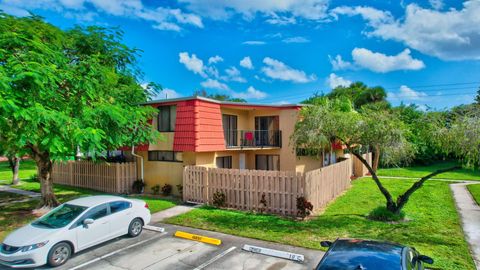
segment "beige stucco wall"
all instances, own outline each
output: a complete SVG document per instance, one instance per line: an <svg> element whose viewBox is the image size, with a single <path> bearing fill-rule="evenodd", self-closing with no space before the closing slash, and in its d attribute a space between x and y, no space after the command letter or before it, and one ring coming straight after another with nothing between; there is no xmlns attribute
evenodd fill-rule
<svg viewBox="0 0 480 270"><path fill-rule="evenodd" d="M322 166L322 160L314 157L305 156L301 156L296 158L296 171L302 173L321 168Z"/></svg>
<svg viewBox="0 0 480 270"><path fill-rule="evenodd" d="M178 191L176 185L182 184L183 172L183 162L174 162L152 161L148 161L148 152L146 151L136 153L143 157L144 165L144 180L146 185L145 190L146 193L152 193L151 187L158 185L161 187L166 184L169 184L173 186L173 194L178 195ZM138 159L137 165L140 173L141 167L140 169L141 164Z"/></svg>

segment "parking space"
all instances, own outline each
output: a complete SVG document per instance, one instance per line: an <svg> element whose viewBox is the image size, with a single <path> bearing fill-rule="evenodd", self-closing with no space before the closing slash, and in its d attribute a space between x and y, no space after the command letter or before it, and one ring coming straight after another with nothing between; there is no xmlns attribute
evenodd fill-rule
<svg viewBox="0 0 480 270"><path fill-rule="evenodd" d="M230 270L243 269L259 270L264 269L272 270L283 269L313 269L324 254L317 250L312 250L282 245L240 237L182 227L160 224L166 228L166 233L148 231L144 231L140 237L134 239L120 238L76 255L66 264L58 269L85 270L85 269L120 270L130 269L134 270L145 269L166 269L170 270L197 269L226 269ZM305 259L303 263L250 252L241 249L246 244L303 255ZM176 237L173 234L178 230L223 240L222 244L218 246Z"/></svg>

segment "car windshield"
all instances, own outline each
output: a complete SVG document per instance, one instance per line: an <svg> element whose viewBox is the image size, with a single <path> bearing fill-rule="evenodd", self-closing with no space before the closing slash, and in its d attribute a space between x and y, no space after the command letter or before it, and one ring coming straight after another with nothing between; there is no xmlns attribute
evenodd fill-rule
<svg viewBox="0 0 480 270"><path fill-rule="evenodd" d="M39 219L33 222L32 225L40 227L45 227L54 229L61 228L69 224L75 219L83 212L88 208L82 206L67 204L63 204Z"/></svg>

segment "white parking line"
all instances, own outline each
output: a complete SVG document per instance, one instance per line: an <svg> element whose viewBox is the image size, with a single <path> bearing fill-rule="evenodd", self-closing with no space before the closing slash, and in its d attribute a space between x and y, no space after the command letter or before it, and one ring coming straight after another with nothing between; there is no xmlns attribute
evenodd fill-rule
<svg viewBox="0 0 480 270"><path fill-rule="evenodd" d="M209 265L213 263L226 255L232 251L236 249L236 248L237 247L233 246L228 249L214 257L197 267L192 270L199 270L203 269Z"/></svg>
<svg viewBox="0 0 480 270"><path fill-rule="evenodd" d="M87 266L91 264L99 261L119 253L123 251L143 244L150 241L157 239L166 235L168 234L165 232L164 232L155 237L144 240L141 241L131 245L109 253L96 258L92 260L76 266L77 267L70 268L70 270L75 270L80 269Z"/></svg>

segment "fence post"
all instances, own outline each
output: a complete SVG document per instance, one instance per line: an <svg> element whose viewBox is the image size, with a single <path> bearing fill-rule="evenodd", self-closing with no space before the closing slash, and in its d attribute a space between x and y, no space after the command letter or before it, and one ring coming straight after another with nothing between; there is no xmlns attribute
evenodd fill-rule
<svg viewBox="0 0 480 270"><path fill-rule="evenodd" d="M121 182L120 177L121 177L120 174L120 165L119 163L115 163L115 187L116 193L120 193L120 180Z"/></svg>
<svg viewBox="0 0 480 270"><path fill-rule="evenodd" d="M209 193L210 188L209 187L209 168L205 168L204 172L203 170L204 189L204 194L203 196L206 203L208 204L210 195Z"/></svg>

